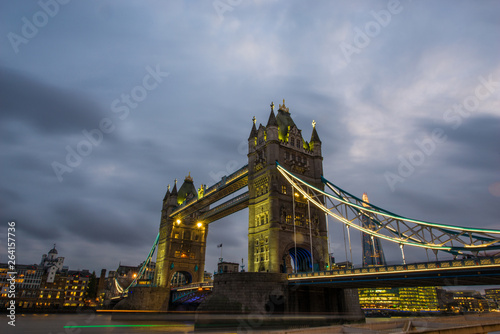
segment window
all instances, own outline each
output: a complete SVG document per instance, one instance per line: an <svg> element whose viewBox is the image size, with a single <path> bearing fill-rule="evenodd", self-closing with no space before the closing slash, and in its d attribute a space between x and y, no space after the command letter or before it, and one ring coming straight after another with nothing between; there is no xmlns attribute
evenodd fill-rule
<svg viewBox="0 0 500 334"><path fill-rule="evenodd" d="M287 194L287 186L286 185L282 185L282 194Z"/></svg>

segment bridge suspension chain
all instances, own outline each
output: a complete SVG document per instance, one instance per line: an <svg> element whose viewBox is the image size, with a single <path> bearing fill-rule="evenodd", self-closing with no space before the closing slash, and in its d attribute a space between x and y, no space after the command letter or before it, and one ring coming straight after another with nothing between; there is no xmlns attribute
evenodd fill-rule
<svg viewBox="0 0 500 334"><path fill-rule="evenodd" d="M136 285L138 280L140 280L143 276L147 268L150 263L159 241L160 234L158 233L154 243L146 259L143 263L137 275L127 288L123 288L118 281L116 277L114 278L115 287L120 294L124 294L127 293L130 288Z"/></svg>
<svg viewBox="0 0 500 334"><path fill-rule="evenodd" d="M276 163L278 170L289 183L310 202L328 215L338 220L347 226L351 227L375 237L399 244L424 248L449 252L455 255L471 253L477 255L479 251L486 251L500 249L500 230L470 228L434 223L403 217L364 201L338 187L323 177L322 181L334 194L328 193L309 184L285 169L278 163ZM361 216L365 216L373 222L376 227L374 230L366 228L357 223ZM331 205L331 209L327 207L327 201Z"/></svg>

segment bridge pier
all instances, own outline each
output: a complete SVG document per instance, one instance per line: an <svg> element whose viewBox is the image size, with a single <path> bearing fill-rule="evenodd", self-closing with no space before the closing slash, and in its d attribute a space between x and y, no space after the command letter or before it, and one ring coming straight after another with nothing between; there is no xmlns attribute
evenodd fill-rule
<svg viewBox="0 0 500 334"><path fill-rule="evenodd" d="M345 316L345 321L359 321L365 318L360 306L357 289L349 289L325 287L313 286L309 285L303 286L293 285L295 286L289 286L287 294L288 298L287 305L287 311L291 313L330 313Z"/></svg>
<svg viewBox="0 0 500 334"><path fill-rule="evenodd" d="M167 311L169 302L170 294L170 289L166 288L158 287L137 287L137 286L130 289L128 296L119 302L114 308L118 310L122 309L125 310L148 310Z"/></svg>
<svg viewBox="0 0 500 334"><path fill-rule="evenodd" d="M356 322L364 320L364 315L359 305L357 289L342 289L338 288L292 285L288 285L287 274L271 273L246 272L242 273L228 273L215 275L212 293L199 307L197 311L239 313L266 316L281 314L288 315L314 313L322 313L326 316L333 316L334 322L340 323L347 322Z"/></svg>

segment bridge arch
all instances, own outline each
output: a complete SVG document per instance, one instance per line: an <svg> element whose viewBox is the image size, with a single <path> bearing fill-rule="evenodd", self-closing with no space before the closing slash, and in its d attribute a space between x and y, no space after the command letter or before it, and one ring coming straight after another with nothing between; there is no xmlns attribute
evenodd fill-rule
<svg viewBox="0 0 500 334"><path fill-rule="evenodd" d="M175 287L184 285L189 284L193 282L193 275L190 271L178 270L180 271L173 272L170 278L170 286Z"/></svg>
<svg viewBox="0 0 500 334"><path fill-rule="evenodd" d="M311 257L311 248L309 244L297 244L296 249L294 243L290 243L281 252L282 256L281 257L280 272L285 273L293 273L297 266L297 272L309 272L313 270L318 271L321 266L318 250L313 246L313 257ZM312 260L314 260L314 265L312 261Z"/></svg>

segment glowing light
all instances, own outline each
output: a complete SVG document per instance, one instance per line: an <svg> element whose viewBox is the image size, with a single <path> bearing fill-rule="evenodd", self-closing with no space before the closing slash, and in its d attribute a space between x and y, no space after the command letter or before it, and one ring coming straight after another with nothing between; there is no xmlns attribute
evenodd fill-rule
<svg viewBox="0 0 500 334"><path fill-rule="evenodd" d="M124 327L167 327L182 326L189 327L189 325L184 325L180 324L180 325L176 324L174 325L168 324L162 325L164 324L147 324L145 325L88 325L76 326L72 326L68 325L63 327L66 328L103 328Z"/></svg>
<svg viewBox="0 0 500 334"><path fill-rule="evenodd" d="M204 225L200 222L198 222L197 225L198 228L200 228Z"/></svg>
<svg viewBox="0 0 500 334"><path fill-rule="evenodd" d="M133 278L136 278L137 276L137 274L135 272L133 275Z"/></svg>
<svg viewBox="0 0 500 334"><path fill-rule="evenodd" d="M179 219L176 220L177 225L179 225L181 222L181 220Z"/></svg>

